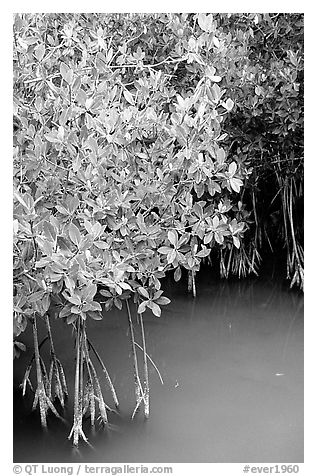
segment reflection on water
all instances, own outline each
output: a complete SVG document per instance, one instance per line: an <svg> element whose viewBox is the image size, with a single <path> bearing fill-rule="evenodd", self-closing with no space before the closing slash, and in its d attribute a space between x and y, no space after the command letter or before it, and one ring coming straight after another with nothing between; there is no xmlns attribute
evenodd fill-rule
<svg viewBox="0 0 317 476"><path fill-rule="evenodd" d="M123 312L112 311L106 314L104 320L89 323L89 335L107 365L117 390L121 409L120 415L111 417L113 431L90 434L87 421L87 434L95 450L82 446L80 455L73 454L67 437L72 423L71 407L67 416L68 427L52 419L49 433L45 436L40 429L38 415L29 415L30 401L23 401L15 391L14 446L14 462L65 462L76 461L101 462L303 462L303 297L278 283L255 280L237 282L211 281L204 277L198 283L198 295L195 301L185 294L185 285L165 284L166 292L173 302L165 308L160 319L149 315L145 316L148 351L161 372L164 382L163 387L152 367L150 373L151 397L151 413L149 421L144 422L141 414L133 421L129 420L134 407L132 367L126 317ZM54 326L57 351L65 366L69 381L73 381L74 353L69 330L58 320ZM26 365L32 354L31 350L14 363L15 386L20 382ZM25 342L31 344L31 335L24 334ZM111 402L110 394L106 393L107 401Z"/></svg>

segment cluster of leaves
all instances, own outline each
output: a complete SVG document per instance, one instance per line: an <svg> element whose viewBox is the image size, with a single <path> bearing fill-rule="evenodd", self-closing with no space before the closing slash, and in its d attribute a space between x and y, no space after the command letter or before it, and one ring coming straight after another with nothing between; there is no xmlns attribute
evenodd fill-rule
<svg viewBox="0 0 317 476"><path fill-rule="evenodd" d="M166 19L165 35L171 32L171 45L185 60L175 66L172 82L177 91L190 90L196 87L205 66L204 58L209 57L209 66L215 66L216 70L211 68L210 73L215 84L214 93L218 84L231 95L222 104L230 113L222 127L226 135L224 142L230 160L253 168L253 173L243 193L243 200L250 212L253 223L243 246L233 251L228 247L220 254L227 257L227 266L221 261L222 274L227 275L231 272L242 274L254 269L253 262L258 261L259 253L268 249L280 251L281 247L286 248L287 276L292 278L298 267L303 275L303 73L304 67L303 54L303 14L185 14L177 16L171 15ZM162 44L159 27L154 41L157 61L163 59L159 49ZM173 59L174 53L165 44L164 49ZM291 195L291 212L285 205ZM160 66L166 73L166 65ZM301 278L297 283L302 286Z"/></svg>
<svg viewBox="0 0 317 476"><path fill-rule="evenodd" d="M298 270L301 277L295 280L299 286L303 287L303 165L304 161L303 116L304 101L303 96L304 63L303 38L303 14L234 14L232 15L216 15L219 46L217 53L218 74L223 77L222 83L229 91L234 103L233 111L225 125L229 155L233 160L251 164L254 172L247 184L244 196L244 201L252 212L253 224L248 236L256 250L269 249L279 251L282 247L286 249L287 275L293 282Z"/></svg>
<svg viewBox="0 0 317 476"><path fill-rule="evenodd" d="M106 299L105 308L122 307L122 301L133 295L141 314L148 307L158 317L161 312L160 306L169 302L160 289L160 279L171 269L176 279L180 279L182 268L197 271L203 258L207 257L212 249L240 248L248 216L240 197L240 191L251 170L242 160L228 159L223 126L234 103L228 91L222 87L217 58L219 46L215 31L217 24L211 17L201 14L193 22L191 16L172 14L125 15L76 14L24 14L14 16L14 247L15 324L17 335L25 329L27 318L35 312L43 316L54 302L58 315L69 323L88 318L100 319L102 308L97 296L98 290ZM185 63L194 80L181 86L176 82L177 69Z"/></svg>

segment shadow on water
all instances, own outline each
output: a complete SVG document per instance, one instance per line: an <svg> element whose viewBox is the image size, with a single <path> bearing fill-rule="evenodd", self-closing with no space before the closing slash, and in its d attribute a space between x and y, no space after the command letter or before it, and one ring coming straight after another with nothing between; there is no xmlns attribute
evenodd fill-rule
<svg viewBox="0 0 317 476"><path fill-rule="evenodd" d="M133 422L129 419L134 407L132 366L126 316L116 310L106 314L103 321L89 323L89 335L106 363L117 390L121 409L120 415L111 415L112 431L97 431L95 435L89 433L89 422L85 422L87 434L94 449L82 446L80 454L73 454L67 437L72 424L71 405L65 416L68 426L51 418L49 432L44 436L39 426L39 416L30 414L31 396L23 401L18 390L14 391L14 462L67 462L76 461L99 462L286 462L303 462L303 296L295 291L291 291L279 281L272 280L214 281L203 275L198 281L198 297L194 300L185 294L185 283L165 283L166 293L173 301L165 308L160 319L145 314L148 351L163 375L164 385L161 384L154 369L150 365L151 405L150 419L145 423L140 413ZM57 351L65 364L70 388L73 380L74 354L70 338L70 330L65 328L62 322L56 321L54 328ZM26 365L32 354L30 350L14 363L15 387L20 383ZM31 336L25 333L25 342L31 345ZM107 401L111 402L110 394L106 393Z"/></svg>

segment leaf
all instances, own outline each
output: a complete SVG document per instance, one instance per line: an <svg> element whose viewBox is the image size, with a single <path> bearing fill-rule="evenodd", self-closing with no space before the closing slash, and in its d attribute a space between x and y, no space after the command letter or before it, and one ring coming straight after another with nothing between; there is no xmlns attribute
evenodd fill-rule
<svg viewBox="0 0 317 476"><path fill-rule="evenodd" d="M219 40L215 35L213 38L213 43L215 47L219 48L220 44Z"/></svg>
<svg viewBox="0 0 317 476"><path fill-rule="evenodd" d="M221 92L220 88L216 82L214 81L215 85L214 83L212 87L207 87L206 89L209 100L213 102L218 103L218 102L221 97Z"/></svg>
<svg viewBox="0 0 317 476"><path fill-rule="evenodd" d="M61 75L65 81L69 84L71 84L73 79L73 70L70 69L65 63L61 62L60 67L60 71Z"/></svg>
<svg viewBox="0 0 317 476"><path fill-rule="evenodd" d="M45 48L44 44L40 44L35 50L34 52L36 57L38 61L41 61L43 59L45 52Z"/></svg>
<svg viewBox="0 0 317 476"><path fill-rule="evenodd" d="M215 235L215 240L218 244L222 244L224 241L224 237L222 233L220 233L216 232Z"/></svg>
<svg viewBox="0 0 317 476"><path fill-rule="evenodd" d="M99 292L100 294L106 297L112 297L112 294L107 290L101 289Z"/></svg>
<svg viewBox="0 0 317 476"><path fill-rule="evenodd" d="M78 247L81 240L81 234L78 228L75 224L71 223L70 222L68 232L69 230L69 236L72 242Z"/></svg>
<svg viewBox="0 0 317 476"><path fill-rule="evenodd" d="M55 131L51 131L53 132L44 135L44 136L49 142L56 143L60 142L59 138L57 136L57 132Z"/></svg>
<svg viewBox="0 0 317 476"><path fill-rule="evenodd" d="M81 159L82 158L78 155L75 160L73 160L72 164L72 168L74 172L78 172L80 170L82 162Z"/></svg>
<svg viewBox="0 0 317 476"><path fill-rule="evenodd" d="M73 294L73 292L75 288L75 284L74 280L70 277L66 275L64 275L64 281L66 288L70 290Z"/></svg>
<svg viewBox="0 0 317 476"><path fill-rule="evenodd" d="M46 294L44 295L42 301L42 305L44 312L47 312L50 306L51 301L50 299L50 295L48 293L44 293Z"/></svg>
<svg viewBox="0 0 317 476"><path fill-rule="evenodd" d="M176 251L175 249L171 249L167 256L167 263L169 264L173 263L174 259L175 261L176 255Z"/></svg>
<svg viewBox="0 0 317 476"><path fill-rule="evenodd" d="M90 307L89 308L88 310L95 311L102 311L102 309L101 304L97 301L90 301L89 304L86 305Z"/></svg>
<svg viewBox="0 0 317 476"><path fill-rule="evenodd" d="M109 299L104 305L105 306L105 310L108 311L113 307L113 299Z"/></svg>
<svg viewBox="0 0 317 476"><path fill-rule="evenodd" d="M231 162L229 166L229 173L232 177L234 175L237 169L237 164L235 162Z"/></svg>
<svg viewBox="0 0 317 476"><path fill-rule="evenodd" d="M67 305L60 311L59 316L61 318L63 318L67 316L71 313L71 306L69 305Z"/></svg>
<svg viewBox="0 0 317 476"><path fill-rule="evenodd" d="M211 14L208 15L201 13L198 16L198 23L201 29L206 32L208 33L212 31L213 25L213 15Z"/></svg>
<svg viewBox="0 0 317 476"><path fill-rule="evenodd" d="M109 249L109 244L107 242L101 241L94 241L93 245L100 249Z"/></svg>
<svg viewBox="0 0 317 476"><path fill-rule="evenodd" d="M120 282L119 285L122 289L126 290L130 290L130 291L132 290L131 286L127 283L123 282Z"/></svg>
<svg viewBox="0 0 317 476"><path fill-rule="evenodd" d="M225 104L224 102L224 105L227 110L227 111L231 111L234 105L234 103L231 98L228 98L226 102Z"/></svg>
<svg viewBox="0 0 317 476"><path fill-rule="evenodd" d="M154 302L150 302L151 306L151 309L154 315L158 317L162 316L161 315L161 308L155 303ZM148 303L148 307L150 307L149 305Z"/></svg>
<svg viewBox="0 0 317 476"><path fill-rule="evenodd" d="M24 40L28 45L32 45L37 43L38 41L38 40L37 36L27 36L29 37L25 37Z"/></svg>
<svg viewBox="0 0 317 476"><path fill-rule="evenodd" d="M171 248L166 246L161 246L163 247L158 248L158 252L162 254L168 254L171 250Z"/></svg>
<svg viewBox="0 0 317 476"><path fill-rule="evenodd" d="M55 229L52 224L46 221L44 221L43 228L44 233L47 240L54 243L56 239L57 234Z"/></svg>
<svg viewBox="0 0 317 476"><path fill-rule="evenodd" d="M65 131L64 127L60 125L58 128L57 135L58 140L61 142L63 142L65 133Z"/></svg>
<svg viewBox="0 0 317 476"><path fill-rule="evenodd" d="M120 310L121 310L123 305L122 306L122 302L121 299L115 298L114 301L115 306Z"/></svg>
<svg viewBox="0 0 317 476"><path fill-rule="evenodd" d="M143 287L141 285L138 289L139 294L140 294L147 299L149 299L149 295L148 291Z"/></svg>
<svg viewBox="0 0 317 476"><path fill-rule="evenodd" d="M178 242L178 247L182 246L183 245L188 242L190 237L189 233L185 233L185 234L181 236ZM202 216L201 217L202 219Z"/></svg>
<svg viewBox="0 0 317 476"><path fill-rule="evenodd" d="M162 305L166 305L170 303L171 301L170 299L164 296L161 297L156 300L156 302L157 304Z"/></svg>
<svg viewBox="0 0 317 476"><path fill-rule="evenodd" d="M24 206L26 210L29 210L28 206L23 199L19 193L15 191L14 194L15 198Z"/></svg>
<svg viewBox="0 0 317 476"><path fill-rule="evenodd" d="M68 301L75 305L79 306L81 305L81 301L80 297L76 294L74 294L70 296L66 295L66 292L65 295Z"/></svg>
<svg viewBox="0 0 317 476"><path fill-rule="evenodd" d="M89 221L85 219L84 222L84 226L86 230L89 234L92 234L93 226Z"/></svg>
<svg viewBox="0 0 317 476"><path fill-rule="evenodd" d="M134 102L134 100L132 94L127 90L125 89L123 92L124 96L127 101L128 102L132 105L136 104Z"/></svg>
<svg viewBox="0 0 317 476"><path fill-rule="evenodd" d="M87 316L95 320L102 320L102 318L103 318L101 313L93 311L88 311L87 314Z"/></svg>
<svg viewBox="0 0 317 476"><path fill-rule="evenodd" d="M64 207L60 205L56 205L55 207L57 210L58 211L62 214L65 215L69 215L69 214L68 210Z"/></svg>
<svg viewBox="0 0 317 476"><path fill-rule="evenodd" d="M158 290L154 293L153 300L157 301L158 298L163 294L163 290L159 290L161 289Z"/></svg>
<svg viewBox="0 0 317 476"><path fill-rule="evenodd" d="M181 97L183 96L177 95L177 101L180 108L181 109L185 111L187 106L186 107L186 102L184 98Z"/></svg>
<svg viewBox="0 0 317 476"><path fill-rule="evenodd" d="M168 233L168 239L173 246L176 246L178 241L178 235L176 231L174 230L169 230Z"/></svg>
<svg viewBox="0 0 317 476"><path fill-rule="evenodd" d="M196 193L198 198L201 198L203 196L205 189L205 183L203 182L198 183L194 182L194 189Z"/></svg>
<svg viewBox="0 0 317 476"><path fill-rule="evenodd" d="M219 184L212 180L209 180L208 185L208 190L211 196L214 196L216 192L219 193L221 192L221 188Z"/></svg>
<svg viewBox="0 0 317 476"><path fill-rule="evenodd" d="M74 314L81 314L81 312L80 308L76 306L72 306L71 308L71 312Z"/></svg>
<svg viewBox="0 0 317 476"><path fill-rule="evenodd" d="M217 215L213 217L212 221L213 227L214 229L218 228L219 224L219 218Z"/></svg>
<svg viewBox="0 0 317 476"><path fill-rule="evenodd" d="M13 222L13 233L16 234L18 233L19 229L19 223L17 219L14 219Z"/></svg>
<svg viewBox="0 0 317 476"><path fill-rule="evenodd" d="M50 280L53 282L58 282L63 276L62 272L61 274L56 274L58 273L51 272L49 275Z"/></svg>
<svg viewBox="0 0 317 476"><path fill-rule="evenodd" d="M199 251L196 255L196 257L197 257L201 258L206 257L210 254L211 250L205 247L203 247L203 249Z"/></svg>
<svg viewBox="0 0 317 476"><path fill-rule="evenodd" d="M262 93L263 95L263 88L259 87L261 86L256 86L255 89L255 93L257 96L261 96Z"/></svg>
<svg viewBox="0 0 317 476"><path fill-rule="evenodd" d="M32 294L28 297L28 302L32 303L41 300L44 294L45 294L44 291L38 291Z"/></svg>
<svg viewBox="0 0 317 476"><path fill-rule="evenodd" d="M214 76L209 76L209 79L214 82L217 83L221 81L222 79L223 78L217 75L212 75Z"/></svg>
<svg viewBox="0 0 317 476"><path fill-rule="evenodd" d="M143 301L138 307L137 313L138 312L139 314L143 314L141 313L145 312L148 301Z"/></svg>
<svg viewBox="0 0 317 476"><path fill-rule="evenodd" d="M182 273L181 268L179 265L175 270L174 273L174 278L175 282L178 282L181 278Z"/></svg>
<svg viewBox="0 0 317 476"><path fill-rule="evenodd" d="M225 152L223 148L219 148L216 153L217 157L217 161L219 164L223 164L225 160L226 156Z"/></svg>
<svg viewBox="0 0 317 476"><path fill-rule="evenodd" d="M67 317L66 321L68 325L69 324L73 323L78 319L78 315L76 314L71 314Z"/></svg>
<svg viewBox="0 0 317 476"><path fill-rule="evenodd" d="M26 351L26 347L24 343L23 345L23 343L18 341L14 341L15 346L17 346L20 350L25 351Z"/></svg>
<svg viewBox="0 0 317 476"><path fill-rule="evenodd" d="M105 227L103 226L98 222L97 222L93 225L92 229L94 237L94 239L98 238L101 234L103 231Z"/></svg>
<svg viewBox="0 0 317 476"><path fill-rule="evenodd" d="M240 191L240 189L243 184L243 182L239 179L235 178L231 178L229 181L232 188L235 192L239 193Z"/></svg>
<svg viewBox="0 0 317 476"><path fill-rule="evenodd" d="M239 249L240 247L240 241L238 237L236 236L231 237L233 238L233 243L235 247Z"/></svg>
<svg viewBox="0 0 317 476"><path fill-rule="evenodd" d="M197 112L197 116L202 119L206 108L206 102L201 102L198 108Z"/></svg>
<svg viewBox="0 0 317 476"><path fill-rule="evenodd" d="M212 231L210 232L205 235L203 240L204 244L208 244L212 241L214 234Z"/></svg>
<svg viewBox="0 0 317 476"><path fill-rule="evenodd" d="M108 50L106 58L107 63L110 63L113 56L113 49L112 47Z"/></svg>
<svg viewBox="0 0 317 476"><path fill-rule="evenodd" d="M97 285L95 284L90 284L88 285L82 289L82 300L87 301L89 301L93 299L97 291Z"/></svg>

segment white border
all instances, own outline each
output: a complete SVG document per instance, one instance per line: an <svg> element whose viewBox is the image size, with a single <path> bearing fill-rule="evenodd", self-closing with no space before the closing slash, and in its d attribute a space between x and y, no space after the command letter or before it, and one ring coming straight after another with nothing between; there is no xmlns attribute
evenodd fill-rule
<svg viewBox="0 0 317 476"><path fill-rule="evenodd" d="M316 127L316 94L317 88L316 63L316 16L314 15L313 2L275 1L257 2L251 1L235 2L231 1L211 2L197 2L192 3L181 1L151 3L135 1L131 3L119 1L111 4L105 2L57 1L45 4L41 1L22 2L14 1L2 7L0 35L1 59L1 137L3 145L1 149L2 173L0 188L2 213L0 214L1 226L1 291L2 303L1 314L3 335L0 347L1 371L0 376L1 386L0 397L1 421L1 474L12 474L12 357L12 234L12 84L12 13L17 12L112 12L193 12L304 12L305 16L305 251L306 255L305 264L306 283L305 288L305 463L299 474L309 476L316 473L316 404L317 400L316 383L316 355L313 351L317 344L316 319L316 298L317 294L315 273L317 269L316 251L317 239L317 230L316 193L317 188ZM198 474L221 475L242 474L242 465L222 464L208 465L175 465L175 474Z"/></svg>

